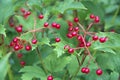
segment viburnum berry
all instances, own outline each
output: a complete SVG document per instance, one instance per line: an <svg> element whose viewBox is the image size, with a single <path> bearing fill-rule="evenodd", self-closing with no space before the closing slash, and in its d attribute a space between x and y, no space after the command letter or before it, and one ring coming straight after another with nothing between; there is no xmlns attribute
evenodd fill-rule
<svg viewBox="0 0 120 80"><path fill-rule="evenodd" d="M55 38L56 43L57 42L60 42L62 40L59 38Z"/></svg>
<svg viewBox="0 0 120 80"><path fill-rule="evenodd" d="M55 28L56 26L56 29L60 29L61 25L60 24L56 24Z"/></svg>
<svg viewBox="0 0 120 80"><path fill-rule="evenodd" d="M47 80L53 80L53 75L52 77L51 75L47 77Z"/></svg>
<svg viewBox="0 0 120 80"><path fill-rule="evenodd" d="M16 27L15 26L15 30L19 33L22 32L22 27L20 26Z"/></svg>
<svg viewBox="0 0 120 80"><path fill-rule="evenodd" d="M26 45L25 48L26 51L30 51L32 47L30 46L32 45Z"/></svg>
<svg viewBox="0 0 120 80"><path fill-rule="evenodd" d="M23 8L22 8L19 10L23 13L25 13L25 9Z"/></svg>
<svg viewBox="0 0 120 80"><path fill-rule="evenodd" d="M26 62L25 61L21 61L20 64L21 66L25 66Z"/></svg>
<svg viewBox="0 0 120 80"><path fill-rule="evenodd" d="M39 19L43 19L44 17L41 13L38 17Z"/></svg>
<svg viewBox="0 0 120 80"><path fill-rule="evenodd" d="M91 46L91 42L87 42L86 45L86 47L90 47Z"/></svg>
<svg viewBox="0 0 120 80"><path fill-rule="evenodd" d="M72 36L77 36L77 32L74 31L70 34L72 34Z"/></svg>
<svg viewBox="0 0 120 80"><path fill-rule="evenodd" d="M79 22L79 18L77 17L75 17L74 20L74 22Z"/></svg>
<svg viewBox="0 0 120 80"><path fill-rule="evenodd" d="M74 27L74 31L79 31L79 27Z"/></svg>
<svg viewBox="0 0 120 80"><path fill-rule="evenodd" d="M95 16L94 22L97 23L100 21L99 16Z"/></svg>
<svg viewBox="0 0 120 80"><path fill-rule="evenodd" d="M85 73L86 68L84 66L81 70L82 73Z"/></svg>
<svg viewBox="0 0 120 80"><path fill-rule="evenodd" d="M89 68L85 68L85 72L87 75L90 71L90 69Z"/></svg>
<svg viewBox="0 0 120 80"><path fill-rule="evenodd" d="M44 24L44 27L48 27L49 25L48 21L47 23L46 21Z"/></svg>
<svg viewBox="0 0 120 80"><path fill-rule="evenodd" d="M96 74L100 76L101 74L102 76L102 72L103 73L101 69L97 69L96 72Z"/></svg>
<svg viewBox="0 0 120 80"><path fill-rule="evenodd" d="M68 38L72 38L73 37L71 33L69 33L66 35Z"/></svg>
<svg viewBox="0 0 120 80"><path fill-rule="evenodd" d="M33 39L32 42L32 44L36 44L37 43L37 39Z"/></svg>
<svg viewBox="0 0 120 80"><path fill-rule="evenodd" d="M94 19L95 17L95 15L94 14L90 14L90 19Z"/></svg>
<svg viewBox="0 0 120 80"><path fill-rule="evenodd" d="M74 53L74 49L73 48L69 48L68 50L68 54L69 52L70 54Z"/></svg>
<svg viewBox="0 0 120 80"><path fill-rule="evenodd" d="M84 45L85 47L84 42L80 42L79 45L79 47L84 47Z"/></svg>
<svg viewBox="0 0 120 80"><path fill-rule="evenodd" d="M27 11L26 14L29 15L32 13L29 11Z"/></svg>
<svg viewBox="0 0 120 80"><path fill-rule="evenodd" d="M102 37L98 39L100 40L99 41L102 43L106 42L107 38L106 37Z"/></svg>
<svg viewBox="0 0 120 80"><path fill-rule="evenodd" d="M83 41L83 39L81 35L78 35L77 38L77 40L82 41Z"/></svg>
<svg viewBox="0 0 120 80"><path fill-rule="evenodd" d="M69 27L68 30L69 31L73 31L73 27Z"/></svg>
<svg viewBox="0 0 120 80"><path fill-rule="evenodd" d="M56 27L57 23L55 22L54 21L51 25L52 27Z"/></svg>
<svg viewBox="0 0 120 80"><path fill-rule="evenodd" d="M99 37L95 35L92 37L92 41L93 40L95 41L99 39Z"/></svg>
<svg viewBox="0 0 120 80"><path fill-rule="evenodd" d="M9 45L10 47L14 46L14 42L12 40Z"/></svg>
<svg viewBox="0 0 120 80"><path fill-rule="evenodd" d="M19 53L17 55L18 58L22 58L23 54Z"/></svg>
<svg viewBox="0 0 120 80"><path fill-rule="evenodd" d="M73 26L73 23L69 21L68 22L68 26L71 27Z"/></svg>
<svg viewBox="0 0 120 80"><path fill-rule="evenodd" d="M66 50L67 50L71 47L69 45L65 45L64 48Z"/></svg>
<svg viewBox="0 0 120 80"><path fill-rule="evenodd" d="M19 45L15 45L14 48L15 51L18 51L20 49Z"/></svg>
<svg viewBox="0 0 120 80"><path fill-rule="evenodd" d="M13 40L14 43L17 43L19 40L16 36Z"/></svg>
<svg viewBox="0 0 120 80"><path fill-rule="evenodd" d="M10 27L14 27L14 22L9 22Z"/></svg>

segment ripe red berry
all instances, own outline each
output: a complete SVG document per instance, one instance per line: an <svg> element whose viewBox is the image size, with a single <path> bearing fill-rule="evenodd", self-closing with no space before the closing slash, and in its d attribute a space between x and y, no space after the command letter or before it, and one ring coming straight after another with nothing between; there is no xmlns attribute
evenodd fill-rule
<svg viewBox="0 0 120 80"><path fill-rule="evenodd" d="M85 73L86 68L84 66L81 70L82 73Z"/></svg>
<svg viewBox="0 0 120 80"><path fill-rule="evenodd" d="M14 46L14 42L12 40L9 45L10 47Z"/></svg>
<svg viewBox="0 0 120 80"><path fill-rule="evenodd" d="M100 76L101 74L102 76L102 72L103 73L101 69L97 69L96 72L96 74Z"/></svg>
<svg viewBox="0 0 120 80"><path fill-rule="evenodd" d="M25 47L26 51L30 51L32 47L30 46L32 45L26 45Z"/></svg>
<svg viewBox="0 0 120 80"><path fill-rule="evenodd" d="M95 16L94 22L97 23L100 21L99 18L99 16Z"/></svg>
<svg viewBox="0 0 120 80"><path fill-rule="evenodd" d="M69 27L68 30L69 31L73 31L73 27Z"/></svg>
<svg viewBox="0 0 120 80"><path fill-rule="evenodd" d="M68 22L68 26L71 27L73 26L73 23L69 21Z"/></svg>
<svg viewBox="0 0 120 80"><path fill-rule="evenodd" d="M77 32L74 31L71 33L73 37L76 36L77 36Z"/></svg>
<svg viewBox="0 0 120 80"><path fill-rule="evenodd" d="M29 15L32 13L29 11L27 11L26 14Z"/></svg>
<svg viewBox="0 0 120 80"><path fill-rule="evenodd" d="M17 55L18 58L22 58L23 54L20 53L18 54Z"/></svg>
<svg viewBox="0 0 120 80"><path fill-rule="evenodd" d="M21 61L20 64L21 66L25 66L26 62L25 64L25 61Z"/></svg>
<svg viewBox="0 0 120 80"><path fill-rule="evenodd" d="M16 36L13 40L14 43L17 43L19 40Z"/></svg>
<svg viewBox="0 0 120 80"><path fill-rule="evenodd" d="M15 51L18 51L20 49L19 45L15 45L14 48Z"/></svg>
<svg viewBox="0 0 120 80"><path fill-rule="evenodd" d="M48 21L47 23L46 21L44 24L44 27L48 27L49 25Z"/></svg>
<svg viewBox="0 0 120 80"><path fill-rule="evenodd" d="M25 9L23 8L22 8L19 10L23 13L25 13Z"/></svg>
<svg viewBox="0 0 120 80"><path fill-rule="evenodd" d="M90 69L89 68L85 68L85 72L87 75L90 71Z"/></svg>
<svg viewBox="0 0 120 80"><path fill-rule="evenodd" d="M99 41L102 43L106 42L107 38L106 37L102 37L98 39L100 40Z"/></svg>
<svg viewBox="0 0 120 80"><path fill-rule="evenodd" d="M86 47L90 47L91 46L91 42L87 42L86 45Z"/></svg>
<svg viewBox="0 0 120 80"><path fill-rule="evenodd" d="M14 22L9 22L10 27L14 27Z"/></svg>
<svg viewBox="0 0 120 80"><path fill-rule="evenodd" d="M60 29L61 25L60 24L56 24L56 29Z"/></svg>
<svg viewBox="0 0 120 80"><path fill-rule="evenodd" d="M79 27L75 27L74 30L75 31L79 31Z"/></svg>
<svg viewBox="0 0 120 80"><path fill-rule="evenodd" d="M84 47L84 45L85 47L84 42L80 42L79 45L79 47Z"/></svg>
<svg viewBox="0 0 120 80"><path fill-rule="evenodd" d="M90 19L94 19L95 17L95 15L94 14L90 14Z"/></svg>
<svg viewBox="0 0 120 80"><path fill-rule="evenodd" d="M68 54L69 52L70 54L74 53L74 49L73 48L69 48L68 50Z"/></svg>
<svg viewBox="0 0 120 80"><path fill-rule="evenodd" d="M77 17L75 17L74 20L74 22L79 22L79 18Z"/></svg>
<svg viewBox="0 0 120 80"><path fill-rule="evenodd" d="M56 27L57 23L55 22L54 21L51 25L52 27Z"/></svg>
<svg viewBox="0 0 120 80"><path fill-rule="evenodd" d="M69 38L72 38L73 37L72 34L68 33L66 36Z"/></svg>
<svg viewBox="0 0 120 80"><path fill-rule="evenodd" d="M56 43L57 42L60 42L62 40L59 38L55 38Z"/></svg>
<svg viewBox="0 0 120 80"><path fill-rule="evenodd" d="M37 39L33 39L32 42L32 44L36 44L37 43Z"/></svg>
<svg viewBox="0 0 120 80"><path fill-rule="evenodd" d="M41 13L38 17L39 19L43 19L44 17Z"/></svg>
<svg viewBox="0 0 120 80"><path fill-rule="evenodd" d="M95 41L99 39L98 36L94 35L94 36L91 38Z"/></svg>
<svg viewBox="0 0 120 80"><path fill-rule="evenodd" d="M77 40L82 41L83 41L83 40L82 36L78 35L77 38Z"/></svg>
<svg viewBox="0 0 120 80"><path fill-rule="evenodd" d="M64 48L66 50L67 50L71 47L69 45L65 45Z"/></svg>
<svg viewBox="0 0 120 80"><path fill-rule="evenodd" d="M18 33L22 32L22 27L20 26L16 27L15 29Z"/></svg>
<svg viewBox="0 0 120 80"><path fill-rule="evenodd" d="M53 80L53 75L52 77L51 75L47 77L47 80Z"/></svg>

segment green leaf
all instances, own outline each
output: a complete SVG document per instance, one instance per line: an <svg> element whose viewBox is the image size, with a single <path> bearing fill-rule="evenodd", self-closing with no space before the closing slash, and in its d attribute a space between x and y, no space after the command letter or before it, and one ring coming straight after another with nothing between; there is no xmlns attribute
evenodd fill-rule
<svg viewBox="0 0 120 80"><path fill-rule="evenodd" d="M44 72L40 67L36 66L26 66L19 71L20 72L25 72L23 73L21 78L23 79L21 80L32 80L34 78L38 78L42 80L45 80L46 78L46 76Z"/></svg>
<svg viewBox="0 0 120 80"><path fill-rule="evenodd" d="M28 32L21 34L20 39L24 40L32 42L31 41L33 36L31 32Z"/></svg>
<svg viewBox="0 0 120 80"><path fill-rule="evenodd" d="M66 0L63 2L59 3L59 6L55 9L59 11L58 12L62 13L63 14L66 10L73 9L71 10L78 9L85 9L86 11L86 9L82 3L80 2L74 2L74 0Z"/></svg>
<svg viewBox="0 0 120 80"><path fill-rule="evenodd" d="M0 24L0 34L3 34L6 38L6 34L5 32L6 28L5 30L4 25Z"/></svg>
<svg viewBox="0 0 120 80"><path fill-rule="evenodd" d="M53 53L51 54L47 57L44 59L44 62L47 69L51 72L55 72L62 71L69 62L70 62L71 58L68 56L69 57L63 56L62 56L58 58L57 55L58 54Z"/></svg>
<svg viewBox="0 0 120 80"><path fill-rule="evenodd" d="M11 54L12 53L8 53L7 55L0 60L0 71L1 75L0 76L0 80L5 80L5 77L10 66L8 63L8 60Z"/></svg>
<svg viewBox="0 0 120 80"><path fill-rule="evenodd" d="M119 78L119 73L115 72L112 72L110 75L110 80L118 80Z"/></svg>
<svg viewBox="0 0 120 80"><path fill-rule="evenodd" d="M39 44L44 45L45 45L45 44L50 46L50 42L49 38L45 37L43 39L42 37L39 43Z"/></svg>

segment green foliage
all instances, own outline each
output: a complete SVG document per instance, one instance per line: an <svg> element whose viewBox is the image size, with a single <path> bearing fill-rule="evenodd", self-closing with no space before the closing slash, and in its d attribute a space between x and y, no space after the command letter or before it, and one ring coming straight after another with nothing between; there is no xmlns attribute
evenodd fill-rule
<svg viewBox="0 0 120 80"><path fill-rule="evenodd" d="M6 34L5 32L6 28L5 30L4 25L0 24L0 34L3 34L6 38Z"/></svg>

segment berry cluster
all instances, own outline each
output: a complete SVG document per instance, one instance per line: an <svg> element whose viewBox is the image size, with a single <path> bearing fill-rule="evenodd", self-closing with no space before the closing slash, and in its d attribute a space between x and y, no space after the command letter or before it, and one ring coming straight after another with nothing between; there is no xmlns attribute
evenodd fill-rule
<svg viewBox="0 0 120 80"><path fill-rule="evenodd" d="M23 8L21 8L20 11L21 11L23 16L25 19L29 17L28 16L32 13L31 12L26 10Z"/></svg>
<svg viewBox="0 0 120 80"><path fill-rule="evenodd" d="M78 44L76 48L72 48L68 45L66 45L65 44L64 49L68 51L69 54L73 54L75 51L76 50L80 50L78 49L84 48L86 53L91 57L89 58L93 58L93 57L90 52L89 49L89 48L92 44L94 42L99 40L100 43L103 43L107 41L109 39L106 37L98 37L95 32L91 32L89 31L93 24L99 23L100 19L99 21L99 16L94 16L96 15L92 14L90 15L90 19L95 20L89 24L87 28L83 27L79 22L79 18L77 17L75 17L73 21L75 22L68 21L68 27L69 25L68 29L68 33L66 35L69 39L76 38L78 42ZM82 73L84 73L88 74L90 71L91 70L87 67L83 67L81 70ZM97 76L98 75L102 75L102 71L103 70L99 69L97 70L96 71ZM91 41L88 41L87 36L90 36L91 37ZM89 65L89 60L88 63Z"/></svg>

